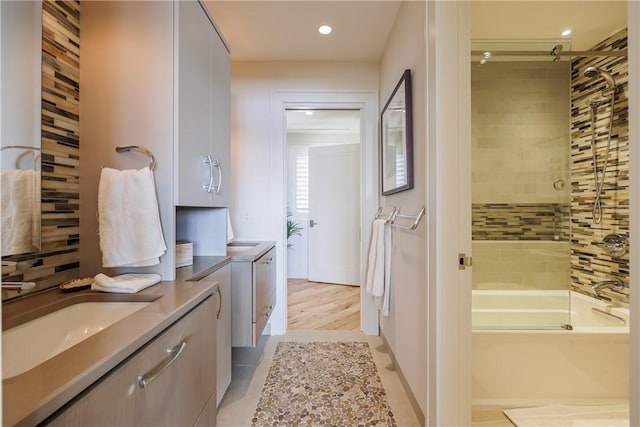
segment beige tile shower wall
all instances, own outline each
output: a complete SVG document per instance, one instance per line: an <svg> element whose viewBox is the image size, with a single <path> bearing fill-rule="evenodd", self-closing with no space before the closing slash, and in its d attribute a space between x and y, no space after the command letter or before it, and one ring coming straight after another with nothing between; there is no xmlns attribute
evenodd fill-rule
<svg viewBox="0 0 640 427"><path fill-rule="evenodd" d="M484 65L471 64L472 164L472 203L561 203L569 200L569 128L567 123L569 114L569 88L570 68L568 62L534 62L530 61L512 62L491 61ZM553 182L562 179L565 185L563 190L554 189Z"/></svg>
<svg viewBox="0 0 640 427"><path fill-rule="evenodd" d="M629 234L629 164L627 84L628 80L628 65L626 57L591 57L575 59L572 63L572 72L571 165L572 188L571 199L571 276L573 289L589 294L591 284L602 280L619 279L628 285L629 273L629 261L628 254L615 259L606 254L600 245L605 235L612 233ZM600 92L605 86L605 79L589 79L582 74L588 66L597 66L613 75L619 88L616 98L609 164L602 194L603 219L600 224L594 224L592 210L595 195L591 144L590 111L586 103L589 99L602 96ZM607 130L610 108L602 106L598 111L596 146L598 157L598 170L602 171L607 142ZM627 48L627 31L624 29L597 45L592 50L618 50ZM605 299L613 299L628 303L628 287L621 293L606 291Z"/></svg>
<svg viewBox="0 0 640 427"><path fill-rule="evenodd" d="M2 258L18 262L16 271L3 275L2 279L9 281L35 281L38 289L56 286L64 281L78 276L79 271L79 98L80 47L79 42L80 20L80 5L78 1L60 1L44 0L43 5L42 54L42 223L41 231L42 245L40 252Z"/></svg>
<svg viewBox="0 0 640 427"><path fill-rule="evenodd" d="M566 290L570 281L569 242L489 241L474 241L472 245L473 255L473 268L472 285L474 290L483 289L514 290Z"/></svg>

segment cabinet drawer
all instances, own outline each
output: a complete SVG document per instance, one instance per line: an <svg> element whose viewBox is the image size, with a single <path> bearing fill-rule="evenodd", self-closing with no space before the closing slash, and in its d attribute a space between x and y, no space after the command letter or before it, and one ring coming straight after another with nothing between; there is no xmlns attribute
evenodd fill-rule
<svg viewBox="0 0 640 427"><path fill-rule="evenodd" d="M260 338L268 320L275 306L276 300L276 292L273 292L269 298L265 302L261 309L258 313L254 324L253 335L253 346L257 345L257 343Z"/></svg>
<svg viewBox="0 0 640 427"><path fill-rule="evenodd" d="M254 313L253 322L258 322L259 318L264 312L264 307L268 305L268 302L275 290L276 280L276 270L275 249L274 247L254 262L255 276L255 290Z"/></svg>
<svg viewBox="0 0 640 427"><path fill-rule="evenodd" d="M109 426L115 425L160 426L194 425L216 387L215 347L216 343L216 313L218 305L218 295L214 294L199 305L79 396L67 407L44 423L52 425L76 425ZM146 388L140 387L140 377L146 373L148 377ZM175 354L181 345L185 346L171 364L167 363ZM168 349L177 349L172 355Z"/></svg>

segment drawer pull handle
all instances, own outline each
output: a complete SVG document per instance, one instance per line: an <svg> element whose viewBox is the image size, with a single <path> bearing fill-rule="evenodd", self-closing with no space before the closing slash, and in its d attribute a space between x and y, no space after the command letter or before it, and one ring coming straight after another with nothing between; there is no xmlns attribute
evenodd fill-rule
<svg viewBox="0 0 640 427"><path fill-rule="evenodd" d="M216 287L216 292L218 293L219 297L219 305L216 316L216 319L220 319L223 302L223 296L221 287L217 284Z"/></svg>
<svg viewBox="0 0 640 427"><path fill-rule="evenodd" d="M138 383L141 388L145 388L158 377L160 373L171 365L178 357L186 347L186 340L184 340L179 344L165 351L170 354L170 357L166 360L160 363L146 373L138 377Z"/></svg>

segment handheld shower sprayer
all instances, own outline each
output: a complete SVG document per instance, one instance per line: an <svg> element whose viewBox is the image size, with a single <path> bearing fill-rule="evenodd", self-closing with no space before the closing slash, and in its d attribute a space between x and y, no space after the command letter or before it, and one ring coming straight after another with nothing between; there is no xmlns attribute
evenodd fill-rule
<svg viewBox="0 0 640 427"><path fill-rule="evenodd" d="M618 91L615 81L614 77L610 73L595 66L586 68L583 74L587 77L594 79L598 77L602 77L607 83L607 88L603 92L611 90L615 93Z"/></svg>
<svg viewBox="0 0 640 427"><path fill-rule="evenodd" d="M602 213L601 196L606 174L610 152L615 102L615 95L618 90L614 78L610 73L595 66L591 66L584 70L584 75L592 79L602 77L605 81L607 86L602 91L602 98L599 99L595 98L590 99L587 104L590 108L591 112L591 146L592 152L593 172L595 184L595 198L592 211L594 224L599 224L602 219ZM606 150L605 154L604 163L600 177L598 175L598 161L596 149L596 131L595 127L598 108L608 101L610 105L609 119Z"/></svg>

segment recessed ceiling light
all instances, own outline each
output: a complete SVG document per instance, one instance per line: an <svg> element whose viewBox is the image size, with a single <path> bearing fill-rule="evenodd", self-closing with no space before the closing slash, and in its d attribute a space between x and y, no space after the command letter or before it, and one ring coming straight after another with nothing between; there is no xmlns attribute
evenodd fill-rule
<svg viewBox="0 0 640 427"><path fill-rule="evenodd" d="M305 115L309 116L312 115L313 115L313 111L305 111Z"/></svg>
<svg viewBox="0 0 640 427"><path fill-rule="evenodd" d="M563 31L562 31L561 35L563 36L567 36L571 34L572 32L572 30L571 29L567 29Z"/></svg>
<svg viewBox="0 0 640 427"><path fill-rule="evenodd" d="M319 33L326 35L330 34L332 32L332 28L328 25L321 25L318 29Z"/></svg>

